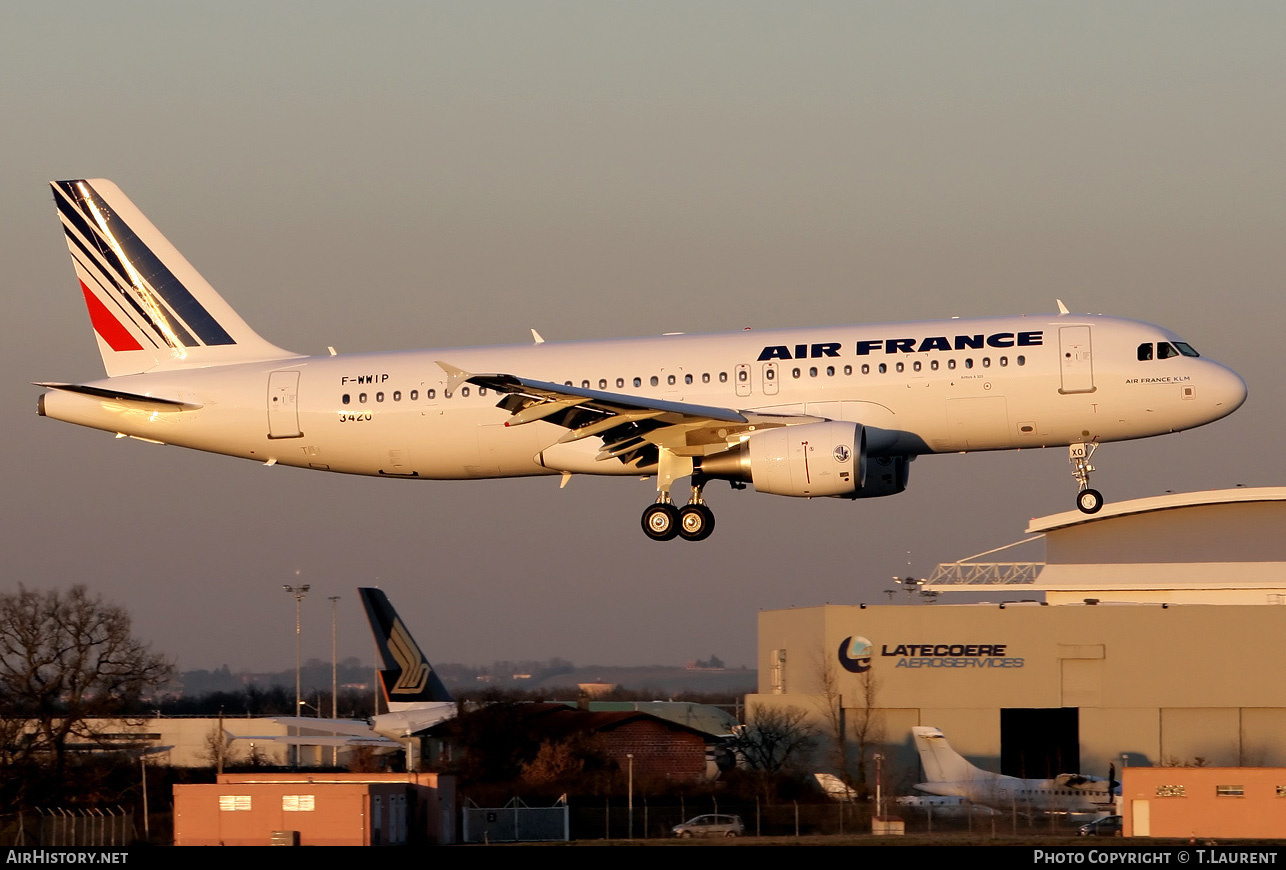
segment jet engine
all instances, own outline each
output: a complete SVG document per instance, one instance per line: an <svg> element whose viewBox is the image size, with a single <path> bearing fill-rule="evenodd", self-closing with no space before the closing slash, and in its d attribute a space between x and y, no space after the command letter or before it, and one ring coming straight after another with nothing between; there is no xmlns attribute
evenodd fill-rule
<svg viewBox="0 0 1286 870"><path fill-rule="evenodd" d="M858 497L864 485L867 465L865 429L862 424L829 421L768 429L750 436L737 450L702 458L699 472L709 477L750 481L757 491L796 497Z"/></svg>

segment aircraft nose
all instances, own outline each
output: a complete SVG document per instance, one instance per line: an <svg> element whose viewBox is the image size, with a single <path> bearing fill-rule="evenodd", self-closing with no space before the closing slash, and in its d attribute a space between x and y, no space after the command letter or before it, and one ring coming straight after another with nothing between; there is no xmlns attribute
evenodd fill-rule
<svg viewBox="0 0 1286 870"><path fill-rule="evenodd" d="M1246 383L1236 372L1224 366L1214 363L1215 369L1212 373L1210 390L1214 398L1214 407L1220 417L1230 414L1241 406L1247 398L1248 392Z"/></svg>

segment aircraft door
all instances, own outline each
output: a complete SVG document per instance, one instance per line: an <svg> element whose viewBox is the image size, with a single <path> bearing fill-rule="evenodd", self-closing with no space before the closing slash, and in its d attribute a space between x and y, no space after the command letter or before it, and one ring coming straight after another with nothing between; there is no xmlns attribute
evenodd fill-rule
<svg viewBox="0 0 1286 870"><path fill-rule="evenodd" d="M740 397L745 397L751 395L751 367L747 364L737 364L735 371L735 383L736 395Z"/></svg>
<svg viewBox="0 0 1286 870"><path fill-rule="evenodd" d="M767 395L776 395L779 391L778 374L779 376L778 366L775 361L764 362L762 375L763 379L763 392Z"/></svg>
<svg viewBox="0 0 1286 870"><path fill-rule="evenodd" d="M297 397L300 372L296 370L270 372L269 377L267 403L269 439L295 438L302 437L299 422Z"/></svg>
<svg viewBox="0 0 1286 870"><path fill-rule="evenodd" d="M1093 392L1094 388L1090 326L1067 326L1059 329L1060 342L1061 394Z"/></svg>

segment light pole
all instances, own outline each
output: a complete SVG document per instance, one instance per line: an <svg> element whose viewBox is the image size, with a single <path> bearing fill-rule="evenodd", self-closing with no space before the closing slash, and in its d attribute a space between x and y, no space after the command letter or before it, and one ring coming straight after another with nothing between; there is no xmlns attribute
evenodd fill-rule
<svg viewBox="0 0 1286 870"><path fill-rule="evenodd" d="M876 763L876 819L883 821L882 771L883 754L878 752L874 754L874 759Z"/></svg>
<svg viewBox="0 0 1286 870"><path fill-rule="evenodd" d="M283 588L295 598L296 608L295 637L296 641L296 680L295 713L297 717L302 700L301 683L301 670L302 666L301 651L301 603L310 588L310 584L295 586L288 584L283 584ZM295 768L299 767L299 749L297 744L293 744L292 754Z"/></svg>
<svg viewBox="0 0 1286 870"><path fill-rule="evenodd" d="M908 576L902 579L896 576L892 578L894 583L902 587L907 592L909 602L917 590L922 590L922 586L929 581L925 579L918 579Z"/></svg>
<svg viewBox="0 0 1286 870"><path fill-rule="evenodd" d="M332 718L338 718L337 711L337 607L341 597L336 595L329 597L332 607Z"/></svg>
<svg viewBox="0 0 1286 870"><path fill-rule="evenodd" d="M332 608L332 719L338 719L337 710L337 609L340 596L329 596ZM338 746L332 746L331 761L332 767L337 766L337 760Z"/></svg>
<svg viewBox="0 0 1286 870"><path fill-rule="evenodd" d="M631 752L627 754L628 764L628 813L627 838L633 840L633 788L634 756Z"/></svg>

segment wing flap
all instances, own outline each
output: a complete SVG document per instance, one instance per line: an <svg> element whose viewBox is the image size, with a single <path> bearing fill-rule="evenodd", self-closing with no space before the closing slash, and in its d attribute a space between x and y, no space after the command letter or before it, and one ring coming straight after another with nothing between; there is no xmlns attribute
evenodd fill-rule
<svg viewBox="0 0 1286 870"><path fill-rule="evenodd" d="M725 452L756 430L820 421L825 418L800 415L767 414L589 389L500 373L474 374L442 361L436 362L448 376L449 389L454 390L468 383L503 394L503 399L496 405L512 414L509 427L542 420L568 429L558 443L568 443L596 436L603 439L603 446L596 458L600 461L617 460L625 464L642 466L656 463L659 450L693 457Z"/></svg>

